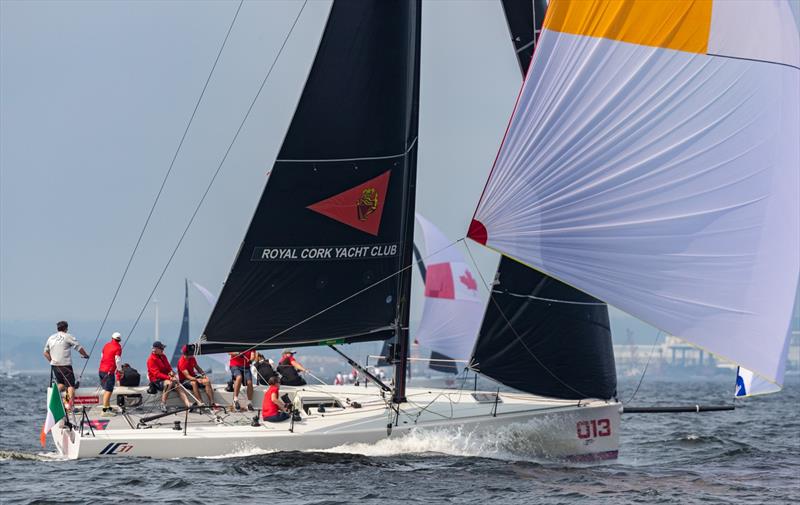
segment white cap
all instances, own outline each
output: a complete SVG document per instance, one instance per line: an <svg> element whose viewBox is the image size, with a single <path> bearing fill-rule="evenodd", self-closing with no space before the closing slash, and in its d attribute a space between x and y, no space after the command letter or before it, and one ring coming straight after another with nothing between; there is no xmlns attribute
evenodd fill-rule
<svg viewBox="0 0 800 505"><path fill-rule="evenodd" d="M122 336L119 332L114 332L111 336L111 338L118 341L121 340Z"/></svg>

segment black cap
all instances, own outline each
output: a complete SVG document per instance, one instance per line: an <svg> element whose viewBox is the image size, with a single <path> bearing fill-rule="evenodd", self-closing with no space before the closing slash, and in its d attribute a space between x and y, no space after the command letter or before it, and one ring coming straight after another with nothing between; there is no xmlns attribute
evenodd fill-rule
<svg viewBox="0 0 800 505"><path fill-rule="evenodd" d="M159 341L155 341L152 345L153 348L158 348L163 350L165 348L164 344Z"/></svg>

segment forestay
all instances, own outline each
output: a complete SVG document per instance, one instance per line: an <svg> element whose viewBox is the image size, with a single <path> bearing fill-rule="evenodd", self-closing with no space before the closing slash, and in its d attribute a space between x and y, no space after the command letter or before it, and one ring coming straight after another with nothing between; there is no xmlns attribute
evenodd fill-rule
<svg viewBox="0 0 800 505"><path fill-rule="evenodd" d="M788 2L653 1L552 1L532 65L469 231L469 237L589 293L657 327L740 364L771 381L782 383L784 350L800 267L800 151L797 144L800 134L798 30Z"/></svg>

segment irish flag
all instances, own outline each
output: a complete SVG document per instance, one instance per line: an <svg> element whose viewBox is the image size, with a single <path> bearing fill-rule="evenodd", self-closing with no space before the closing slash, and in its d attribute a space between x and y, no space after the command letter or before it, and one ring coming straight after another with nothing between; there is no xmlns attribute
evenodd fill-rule
<svg viewBox="0 0 800 505"><path fill-rule="evenodd" d="M40 435L41 446L46 447L46 437L54 425L66 416L59 391L55 383L52 385L48 392L47 407L47 416Z"/></svg>

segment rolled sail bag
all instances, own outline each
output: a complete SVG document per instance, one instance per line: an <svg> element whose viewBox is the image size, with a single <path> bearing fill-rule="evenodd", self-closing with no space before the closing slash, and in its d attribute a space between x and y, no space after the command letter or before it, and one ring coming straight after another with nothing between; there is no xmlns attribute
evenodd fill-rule
<svg viewBox="0 0 800 505"><path fill-rule="evenodd" d="M141 378L139 372L135 369L129 365L124 365L122 369L122 374L120 380L120 385L128 387L135 387L140 385Z"/></svg>

